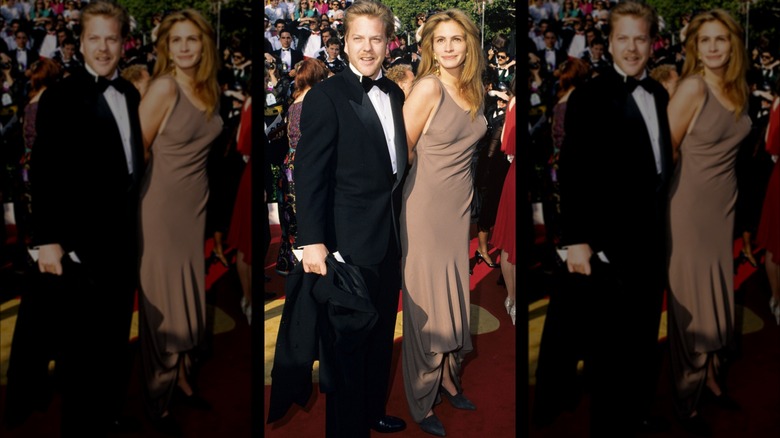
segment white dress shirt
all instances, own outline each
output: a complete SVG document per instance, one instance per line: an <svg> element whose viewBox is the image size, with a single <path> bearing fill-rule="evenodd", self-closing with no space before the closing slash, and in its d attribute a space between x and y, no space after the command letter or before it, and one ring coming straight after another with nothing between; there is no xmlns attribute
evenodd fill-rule
<svg viewBox="0 0 780 438"><path fill-rule="evenodd" d="M382 125L392 166L393 174L397 174L397 162L395 142L395 135L393 114L389 95L381 91L378 87L374 86L367 94L378 116ZM358 80L361 81L363 76L350 62L349 66L352 71L358 76ZM382 73L380 69L377 80L382 77Z"/></svg>
<svg viewBox="0 0 780 438"><path fill-rule="evenodd" d="M119 130L126 158L128 169L128 173L132 174L134 170L133 165L131 143L130 134L131 136L129 115L125 95L109 85L104 92L103 95L111 110ZM98 75L89 65L85 63L85 67L88 73L94 77L97 83ZM116 70L110 80L116 79L119 75Z"/></svg>
<svg viewBox="0 0 780 438"><path fill-rule="evenodd" d="M312 33L307 40L306 45L303 49L304 56L309 57L316 58L319 52L322 47L322 39L319 33L316 34Z"/></svg>
<svg viewBox="0 0 780 438"><path fill-rule="evenodd" d="M27 55L26 51L22 48L18 48L20 49L17 49L16 56L17 62L20 68L20 70L25 70L29 67L28 62Z"/></svg>
<svg viewBox="0 0 780 438"><path fill-rule="evenodd" d="M56 34L49 34L47 33L44 37L39 50L39 55L43 57L49 58L53 58L53 57L57 50L57 38Z"/></svg>
<svg viewBox="0 0 780 438"><path fill-rule="evenodd" d="M641 113L648 131L650 138L658 175L662 170L661 164L660 133L659 124L654 96L641 86L637 86L631 94L636 103ZM627 76L619 67L616 62L614 68L625 82ZM647 78L647 72L644 70L640 80Z"/></svg>
<svg viewBox="0 0 780 438"><path fill-rule="evenodd" d="M292 49L287 49L281 48L280 57L282 61L285 65L287 67L287 71L290 71L292 68L291 58L291 54L290 50Z"/></svg>

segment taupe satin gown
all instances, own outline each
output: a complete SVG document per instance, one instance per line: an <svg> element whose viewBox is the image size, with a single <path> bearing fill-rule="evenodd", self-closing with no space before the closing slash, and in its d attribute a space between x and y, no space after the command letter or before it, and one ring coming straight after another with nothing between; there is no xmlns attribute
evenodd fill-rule
<svg viewBox="0 0 780 438"><path fill-rule="evenodd" d="M732 344L734 331L733 229L737 187L734 167L739 144L749 133L751 125L749 117L744 113L738 118L718 101L701 77L696 77L708 88L703 107L690 133L685 136L680 147L680 155L671 184L669 266L670 296L668 314L668 328L672 370L677 392L676 408L680 416L687 417L695 410L706 379L708 355Z"/></svg>
<svg viewBox="0 0 780 438"><path fill-rule="evenodd" d="M206 321L204 240L206 205L209 193L206 162L211 142L221 133L222 121L217 111L208 119L206 113L197 109L177 85L176 102L163 130L157 136L151 146L151 156L141 191L140 217L141 225L139 331L148 410L153 417L158 417L166 410L177 381L180 354L193 351L203 339ZM185 353L185 366L189 374L190 359ZM176 81L169 76L157 80Z"/></svg>
<svg viewBox="0 0 780 438"><path fill-rule="evenodd" d="M487 130L486 121L481 110L473 121L469 113L457 105L435 75L424 79L436 81L442 92L439 104L427 131L420 138L416 146L416 158L411 168L404 188L401 221L403 293L403 326L402 359L405 391L413 419L419 423L432 407L438 393L442 372L442 361L445 353L452 353L450 372L460 392L460 366L465 355L472 350L470 330L469 249L470 206L473 193L473 177L470 165L476 143L483 137Z"/></svg>

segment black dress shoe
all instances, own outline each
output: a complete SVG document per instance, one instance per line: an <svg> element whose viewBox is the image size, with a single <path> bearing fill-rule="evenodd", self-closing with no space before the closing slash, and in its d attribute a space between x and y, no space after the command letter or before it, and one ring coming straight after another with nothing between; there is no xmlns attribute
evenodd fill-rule
<svg viewBox="0 0 780 438"><path fill-rule="evenodd" d="M201 397L194 391L191 395L187 396L178 385L174 390L174 399L183 405L197 410L208 411L212 410L212 407L210 403Z"/></svg>
<svg viewBox="0 0 780 438"><path fill-rule="evenodd" d="M170 414L163 417L153 420L152 423L153 427L159 432L167 436L178 437L184 436L181 427L173 418Z"/></svg>
<svg viewBox="0 0 780 438"><path fill-rule="evenodd" d="M434 435L443 437L446 436L445 430L442 424L435 414L432 415L422 420L419 424L421 429L425 432Z"/></svg>
<svg viewBox="0 0 780 438"><path fill-rule="evenodd" d="M671 427L670 422L666 418L659 416L653 416L642 419L639 423L638 427L638 431L645 433L664 433L670 431Z"/></svg>
<svg viewBox="0 0 780 438"><path fill-rule="evenodd" d="M133 417L122 416L115 419L109 423L108 428L108 432L113 433L126 434L135 433L139 433L142 431L142 427L141 422L137 419Z"/></svg>
<svg viewBox="0 0 780 438"><path fill-rule="evenodd" d="M700 417L702 415L696 415L696 416L683 419L679 420L680 424L685 431L696 436L705 437L712 437L712 430L708 423Z"/></svg>
<svg viewBox="0 0 780 438"><path fill-rule="evenodd" d="M406 427L406 423L402 419L392 416L386 415L379 418L371 427L374 430L380 433L391 433L403 431Z"/></svg>
<svg viewBox="0 0 780 438"><path fill-rule="evenodd" d="M443 394L445 398L447 398L453 406L458 409L469 410L477 410L474 404L460 393L458 393L455 395L451 395L444 387L440 387L440 394Z"/></svg>

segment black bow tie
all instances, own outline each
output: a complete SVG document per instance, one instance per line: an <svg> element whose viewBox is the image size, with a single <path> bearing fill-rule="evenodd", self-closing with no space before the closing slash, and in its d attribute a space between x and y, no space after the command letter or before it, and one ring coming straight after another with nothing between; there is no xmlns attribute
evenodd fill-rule
<svg viewBox="0 0 780 438"><path fill-rule="evenodd" d="M628 92L631 93L635 90L637 86L641 86L648 92L652 93L652 89L649 76L641 80L638 80L632 77L627 77L625 82Z"/></svg>
<svg viewBox="0 0 780 438"><path fill-rule="evenodd" d="M284 52L289 52L290 50L289 48L285 49L286 48L282 48L281 51Z"/></svg>
<svg viewBox="0 0 780 438"><path fill-rule="evenodd" d="M118 76L115 80L109 80L102 76L97 78L97 86L101 93L104 92L110 86L114 87L114 89L123 94L132 86L129 82L121 80Z"/></svg>
<svg viewBox="0 0 780 438"><path fill-rule="evenodd" d="M361 83L366 93L367 93L375 86L379 87L382 92L388 93L390 89L390 85L391 81L384 76L376 80L373 80L366 76L362 76Z"/></svg>

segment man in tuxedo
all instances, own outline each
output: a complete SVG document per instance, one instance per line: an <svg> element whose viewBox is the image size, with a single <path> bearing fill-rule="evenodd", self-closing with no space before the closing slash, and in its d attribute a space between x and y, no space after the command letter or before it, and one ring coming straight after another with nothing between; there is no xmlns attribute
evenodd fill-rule
<svg viewBox="0 0 780 438"><path fill-rule="evenodd" d="M557 34L549 27L544 34L544 40L545 48L537 52L537 56L541 59L543 68L542 73L544 76L551 77L553 73L568 57L565 51L557 48L558 40Z"/></svg>
<svg viewBox="0 0 780 438"><path fill-rule="evenodd" d="M672 172L671 145L667 115L668 94L660 84L648 77L646 67L657 30L657 13L644 3L629 1L614 7L611 17L610 52L613 56L614 66L575 90L569 97L565 123L565 138L561 153L559 173L561 196L561 245L568 250L566 261L567 273L562 273L560 289L551 294L538 362L534 415L535 424L550 423L560 411L576 405L576 370L578 358L585 360L585 374L591 386L591 436L632 436L639 430L656 431L668 428L668 421L649 415L655 393L660 359L657 340L666 275L666 224L667 184ZM609 120L609 129L596 131L592 128Z"/></svg>
<svg viewBox="0 0 780 438"><path fill-rule="evenodd" d="M276 59L278 64L283 66L283 71L291 77L295 76L294 66L304 59L303 53L299 50L291 48L292 40L292 32L286 28L279 33L279 39L281 46L281 48L272 52L272 54Z"/></svg>
<svg viewBox="0 0 780 438"><path fill-rule="evenodd" d="M132 363L129 337L135 290L137 286L137 255L138 247L137 212L140 179L144 169L142 137L138 113L140 96L132 84L119 77L117 66L121 58L123 41L129 32L129 15L124 8L113 2L99 0L90 2L82 11L81 51L86 62L85 69L71 75L49 88L40 100L37 118L37 136L32 157L34 243L38 248L39 288L26 293L22 299L8 375L8 409L15 408L23 421L26 407L16 397L25 398L26 383L35 385L41 368L45 380L49 357L41 356L42 345L51 345L62 391L62 436L104 436L109 430L122 430L132 424L120 420ZM56 315L56 324L43 316Z"/></svg>
<svg viewBox="0 0 780 438"><path fill-rule="evenodd" d="M29 48L29 37L26 31L20 28L15 32L15 42L17 47L11 57L14 69L14 74L21 76L19 77L27 76L26 72L35 61L39 59L38 52L31 48Z"/></svg>
<svg viewBox="0 0 780 438"><path fill-rule="evenodd" d="M304 100L301 117L301 136L296 152L295 176L297 197L298 244L303 247L302 263L305 272L326 275L325 257L335 251L348 263L358 266L363 276L378 318L367 339L353 354L342 358L336 366L339 377L335 391L327 394L326 417L326 437L368 437L371 429L381 432L395 432L405 429L404 420L385 415L394 332L400 289L400 256L399 219L402 190L408 155L402 110L404 95L400 88L382 74L381 68L387 43L393 33L393 17L388 7L374 0L357 1L347 10L345 22L345 49L350 63L344 71L314 86Z"/></svg>

